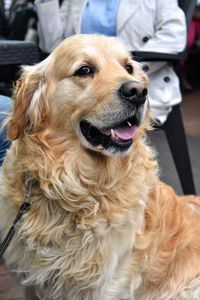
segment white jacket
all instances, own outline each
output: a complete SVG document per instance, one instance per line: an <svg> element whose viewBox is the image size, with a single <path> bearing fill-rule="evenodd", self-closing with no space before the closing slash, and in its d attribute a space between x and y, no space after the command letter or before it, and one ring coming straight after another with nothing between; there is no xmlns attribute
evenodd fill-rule
<svg viewBox="0 0 200 300"><path fill-rule="evenodd" d="M129 50L134 50L169 53L177 53L183 50L186 44L186 26L185 17L183 11L178 7L177 0L121 0L117 17L117 37L126 44ZM38 27L40 39L40 46L42 50L48 53L52 51L63 39L72 35L80 33L81 25L81 19L87 0L64 0L59 10L58 0L37 0L36 3L39 21ZM150 102L154 118L158 120L162 123L166 120L167 116L171 110L171 106L181 102L181 95L179 85L179 81L171 66L164 62L154 62L152 63L145 63L145 68L150 80L149 93Z"/></svg>

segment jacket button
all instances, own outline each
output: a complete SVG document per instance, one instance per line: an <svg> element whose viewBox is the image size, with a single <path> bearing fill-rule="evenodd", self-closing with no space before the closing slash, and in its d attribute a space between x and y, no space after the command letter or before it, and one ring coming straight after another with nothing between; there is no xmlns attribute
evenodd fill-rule
<svg viewBox="0 0 200 300"><path fill-rule="evenodd" d="M148 42L149 38L146 36L145 37L144 36L142 40L144 43Z"/></svg>
<svg viewBox="0 0 200 300"><path fill-rule="evenodd" d="M166 76L165 78L164 76L164 80L167 84L170 80L170 77Z"/></svg>
<svg viewBox="0 0 200 300"><path fill-rule="evenodd" d="M142 68L143 71L146 72L150 69L149 68L147 65L144 65Z"/></svg>

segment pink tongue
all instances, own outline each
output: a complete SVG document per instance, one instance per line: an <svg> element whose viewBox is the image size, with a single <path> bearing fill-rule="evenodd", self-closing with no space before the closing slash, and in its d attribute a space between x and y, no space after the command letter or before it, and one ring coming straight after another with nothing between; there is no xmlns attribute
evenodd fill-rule
<svg viewBox="0 0 200 300"><path fill-rule="evenodd" d="M117 128L113 129L116 136L121 139L124 140L130 139L135 135L137 128L137 126L130 126L132 127L122 128Z"/></svg>

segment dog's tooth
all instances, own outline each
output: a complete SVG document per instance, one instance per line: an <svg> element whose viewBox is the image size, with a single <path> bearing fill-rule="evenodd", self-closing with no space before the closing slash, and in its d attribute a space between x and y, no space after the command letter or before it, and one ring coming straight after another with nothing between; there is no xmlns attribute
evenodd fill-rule
<svg viewBox="0 0 200 300"><path fill-rule="evenodd" d="M114 140L115 136L115 133L113 129L111 129L111 136Z"/></svg>
<svg viewBox="0 0 200 300"><path fill-rule="evenodd" d="M130 122L128 120L127 122L128 126L131 127L132 126Z"/></svg>
<svg viewBox="0 0 200 300"><path fill-rule="evenodd" d="M100 150L103 150L104 149L102 145L101 144L96 147Z"/></svg>

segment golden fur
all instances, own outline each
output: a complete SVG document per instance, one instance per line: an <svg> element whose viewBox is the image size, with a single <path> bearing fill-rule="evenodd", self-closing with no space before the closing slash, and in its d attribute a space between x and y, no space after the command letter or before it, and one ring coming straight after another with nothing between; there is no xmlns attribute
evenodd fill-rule
<svg viewBox="0 0 200 300"><path fill-rule="evenodd" d="M30 199L32 206L17 227L17 232L5 255L6 262L17 272L22 283L25 287L25 300L32 300L173 300L196 300L200 298L200 199L194 196L178 197L171 188L160 182L157 173L157 164L154 153L146 141L145 131L149 128L149 114L145 103L141 123L134 136L131 148L124 155L90 145L81 134L79 126L81 118L87 118L98 126L120 116L124 104L115 94L123 82L133 80L143 86L147 86L147 79L136 63L132 61L123 46L113 38L83 35L70 38L62 42L45 61L31 67L25 67L14 93L14 104L8 123L8 136L13 142L4 162L0 185L0 231L3 239L10 227L24 197L26 176L34 177L37 182L31 193ZM91 76L75 76L75 72L81 65L91 65L97 72ZM133 65L133 74L129 74L125 68L126 64Z"/></svg>

